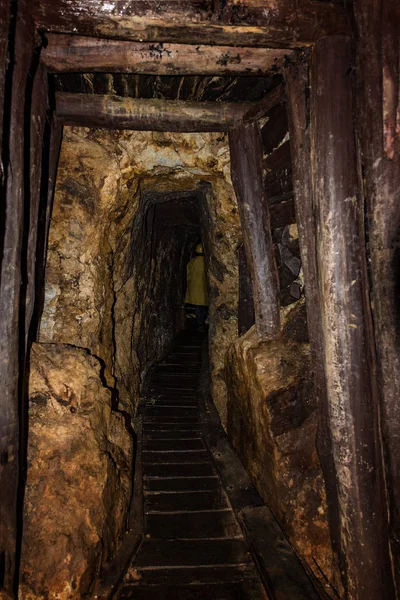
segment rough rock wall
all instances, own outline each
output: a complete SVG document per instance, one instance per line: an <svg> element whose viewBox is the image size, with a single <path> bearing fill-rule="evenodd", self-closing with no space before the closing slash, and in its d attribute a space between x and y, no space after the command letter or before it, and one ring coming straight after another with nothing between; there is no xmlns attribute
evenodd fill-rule
<svg viewBox="0 0 400 600"><path fill-rule="evenodd" d="M320 568L328 578L332 578L332 561L324 483L315 443L317 423L317 409L313 389L310 350L307 338L304 303L300 302L292 308L285 321L282 335L279 339L267 342L259 339L254 327L232 345L227 356L227 371L229 384L228 435L265 502L269 505L301 557L305 560L320 578Z"/></svg>
<svg viewBox="0 0 400 600"><path fill-rule="evenodd" d="M210 327L214 335L210 351L213 368L212 379L215 401L224 421L226 413L227 392L223 379L224 359L221 347L226 348L236 336L237 278L237 262L236 249L240 242L240 228L235 198L230 179L229 153L226 136L219 134L185 134L92 130L81 128L65 128L50 234L46 279L46 299L40 331L40 341L65 343L87 348L102 360L117 379L121 406L132 415L137 402L141 375L146 368L139 357L136 339L145 337L149 345L158 335L165 340L169 334L161 330L162 322L157 322L157 330L144 330L137 310L132 311L132 305L137 307L138 289L132 265L135 259L134 217L138 214L142 190L162 192L195 190L206 183L212 187L206 194L208 232L209 279L211 287ZM129 325L124 315L138 315ZM146 356L155 355L148 347Z"/></svg>
<svg viewBox="0 0 400 600"><path fill-rule="evenodd" d="M123 415L112 409L112 394L104 384L103 368L97 359L84 350L61 344L33 344L30 357L28 472L24 511L24 528L21 569L20 597L26 600L52 599L65 600L79 599L90 590L100 566L112 555L120 538L126 530L127 515L131 494L132 456L132 438L127 429Z"/></svg>

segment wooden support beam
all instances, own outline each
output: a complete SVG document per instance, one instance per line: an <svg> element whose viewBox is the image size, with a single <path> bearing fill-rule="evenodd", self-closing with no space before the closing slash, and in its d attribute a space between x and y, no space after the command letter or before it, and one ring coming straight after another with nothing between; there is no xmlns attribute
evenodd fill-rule
<svg viewBox="0 0 400 600"><path fill-rule="evenodd" d="M262 169L262 149L260 131L256 122L238 127L229 132L232 180L237 198L247 260L252 282L256 328L264 338L272 339L280 333L280 314L278 278L271 233L268 206L265 196Z"/></svg>
<svg viewBox="0 0 400 600"><path fill-rule="evenodd" d="M323 2L316 0L304 0L300 3L296 0L264 0L243 0L239 3L235 0L222 3L194 0L151 2L144 0L73 0L37 0L33 5L33 12L38 28L44 31L71 33L87 36L122 39L144 42L162 42L214 45L276 47L280 48L301 47L312 43L321 36L337 33L349 33L350 29L347 14L341 3Z"/></svg>
<svg viewBox="0 0 400 600"><path fill-rule="evenodd" d="M37 240L35 256L35 273L31 275L35 287L34 292L34 302L32 316L29 325L29 337L30 341L37 341L37 336L39 332L40 322L43 310L45 298L45 275L46 257L50 224L54 195L57 171L62 139L63 126L53 113L53 115L48 115L45 131L42 164L42 181L40 203L38 208L37 227Z"/></svg>
<svg viewBox="0 0 400 600"><path fill-rule="evenodd" d="M335 568L334 579L329 583L340 593L343 587L340 571L341 539L339 504L334 460L332 454L332 443L329 425L326 380L324 362L324 348L321 315L320 295L318 285L317 245L311 171L311 159L308 101L309 79L307 63L296 62L288 66L284 72L286 87L286 101L292 161L292 177L295 199L296 222L298 227L302 268L304 272L307 321L313 364L315 391L318 403L318 417L317 450L323 472L328 501L328 514Z"/></svg>
<svg viewBox="0 0 400 600"><path fill-rule="evenodd" d="M9 0L0 0L0 153L2 149L3 127L3 120L5 88L5 82L7 57L10 17L10 4ZM4 175L2 161L0 159L0 190L1 188Z"/></svg>
<svg viewBox="0 0 400 600"><path fill-rule="evenodd" d="M333 36L318 41L314 47L311 69L311 149L312 179L316 216L317 256L323 348L324 367L327 384L328 417L339 504L341 546L344 571L346 597L357 600L395 599L389 555L387 509L378 416L378 404L374 355L374 335L370 307L365 248L364 211L360 192L355 137L353 129L353 111L352 86L348 73L352 62L351 39L343 36Z"/></svg>
<svg viewBox="0 0 400 600"><path fill-rule="evenodd" d="M267 96L253 106L244 114L243 119L246 122L251 122L256 121L262 118L274 107L282 102L284 98L284 84L280 84L272 90Z"/></svg>
<svg viewBox="0 0 400 600"><path fill-rule="evenodd" d="M247 332L255 323L254 307L251 278L248 267L245 249L243 243L238 250L239 283L238 321L238 332L240 336Z"/></svg>
<svg viewBox="0 0 400 600"><path fill-rule="evenodd" d="M155 74L160 75L228 75L232 76L247 75L264 75L271 72L281 72L286 55L292 55L292 50L257 48L233 48L229 46L196 45L146 42L137 42L59 34L47 34L48 45L43 51L40 58L50 72L106 72Z"/></svg>
<svg viewBox="0 0 400 600"><path fill-rule="evenodd" d="M400 596L400 364L400 348L399 344L400 318L399 295L400 270L399 249L400 217L400 48L398 33L400 29L400 6L398 0L379 0L368 7L362 0L355 0L354 5L357 30L357 88L359 92L356 119L357 129L360 137L368 214L368 225L373 307L378 365L379 388L381 392L381 408L382 428L387 469L387 478L390 512L390 533L394 572L397 578L397 591Z"/></svg>
<svg viewBox="0 0 400 600"><path fill-rule="evenodd" d="M56 108L57 116L67 125L81 125L89 127L102 127L114 129L121 129L182 132L225 131L241 123L243 112L247 111L250 103L243 103L189 102L153 99L135 99L110 96L56 93Z"/></svg>
<svg viewBox="0 0 400 600"><path fill-rule="evenodd" d="M25 159L26 127L25 115L27 82L33 56L34 30L25 1L20 0L15 28L10 35L11 61L6 85L11 85L9 99L9 110L6 114L3 141L3 153L5 181L5 195L2 204L2 216L0 220L2 248L0 248L1 263L0 282L0 380L2 388L0 399L0 522L1 598L7 600L14 598L14 579L17 562L18 511L20 507L18 503L20 427L19 423L20 401L20 389L24 368L24 341L22 335L24 328L20 315L21 290L22 278L25 186L29 175Z"/></svg>
<svg viewBox="0 0 400 600"><path fill-rule="evenodd" d="M43 152L48 150L43 148L46 121L48 109L48 96L47 73L40 63L33 80L32 91L30 134L30 183L29 206L29 228L27 244L27 256L26 275L27 279L25 317L25 340L27 340L35 302L35 288L37 247L42 186Z"/></svg>

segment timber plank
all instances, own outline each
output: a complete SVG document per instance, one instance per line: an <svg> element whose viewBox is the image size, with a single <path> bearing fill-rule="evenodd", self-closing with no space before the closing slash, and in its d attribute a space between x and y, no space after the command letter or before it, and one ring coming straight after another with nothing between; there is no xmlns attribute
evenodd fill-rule
<svg viewBox="0 0 400 600"><path fill-rule="evenodd" d="M216 490L208 491L166 493L168 492L147 493L145 497L145 513L156 512L171 512L186 511L191 513L199 511L214 511L229 508L226 497L221 488ZM186 537L184 528L178 537Z"/></svg>
<svg viewBox="0 0 400 600"><path fill-rule="evenodd" d="M172 417L177 418L184 418L188 417L191 418L196 418L198 414L198 407L194 406L187 407L165 406L161 406L153 405L146 408L146 418L153 417L164 417L168 418Z"/></svg>
<svg viewBox="0 0 400 600"><path fill-rule="evenodd" d="M144 491L156 491L160 492L165 491L185 491L206 490L210 490L219 488L220 484L219 478L215 474L214 476L202 477L160 479L146 479L144 482Z"/></svg>
<svg viewBox="0 0 400 600"><path fill-rule="evenodd" d="M198 464L170 464L167 472L164 465L158 464L147 465L145 475L147 478L151 477L164 478L168 476L172 478L179 477L202 477L215 475L215 471L211 463L202 463Z"/></svg>
<svg viewBox="0 0 400 600"><path fill-rule="evenodd" d="M151 586L165 584L170 585L179 584L186 585L200 583L198 584L219 583L223 582L230 583L244 581L258 581L258 575L253 564L246 563L238 565L230 566L189 567L184 569L179 569L157 568L151 571L131 569L128 571L124 588L131 589L133 593L137 585L146 585ZM139 574L139 579L136 578Z"/></svg>
<svg viewBox="0 0 400 600"><path fill-rule="evenodd" d="M271 235L269 214L262 173L262 151L260 131L257 123L251 123L232 129L229 133L229 139L232 179L237 199L249 272L251 276L256 327L259 333L267 339L272 339L278 335L280 331L279 288L274 249Z"/></svg>
<svg viewBox="0 0 400 600"><path fill-rule="evenodd" d="M158 464L183 464L187 463L192 464L202 463L210 461L207 451L203 450L172 452L149 452L145 450L142 452L143 466Z"/></svg>
<svg viewBox="0 0 400 600"><path fill-rule="evenodd" d="M161 567L195 566L216 565L223 565L251 563L251 557L243 540L235 539L195 540L157 540L145 539L135 559L135 564L138 568Z"/></svg>
<svg viewBox="0 0 400 600"><path fill-rule="evenodd" d="M275 600L320 600L320 596L316 591L298 558L275 518L266 506L246 508L241 513L248 537L254 550L255 555L269 589Z"/></svg>
<svg viewBox="0 0 400 600"><path fill-rule="evenodd" d="M143 600L189 600L204 599L208 598L214 600L267 600L267 596L260 582L245 582L229 583L202 584L183 586L184 585L168 586L158 586L142 587L138 586L133 590L122 590L119 597L122 600L134 599Z"/></svg>
<svg viewBox="0 0 400 600"><path fill-rule="evenodd" d="M143 432L154 432L158 431L171 432L175 432L180 433L178 432L194 431L198 431L198 427L197 424L187 423L189 424L181 423L179 425L175 423L165 423L167 424L161 423L157 423L151 422L149 423L145 423L143 427Z"/></svg>
<svg viewBox="0 0 400 600"><path fill-rule="evenodd" d="M209 538L232 537L240 537L242 534L236 520L233 516L232 511L228 510L226 511L202 512L186 514L170 514L167 519L165 515L155 514L146 514L146 531L150 538L167 539L186 538Z"/></svg>
<svg viewBox="0 0 400 600"><path fill-rule="evenodd" d="M161 397L156 398L149 398L146 403L146 407L152 406L167 407L179 407L183 408L198 407L198 402L194 399L187 399L183 397L177 398L166 397L168 398Z"/></svg>
<svg viewBox="0 0 400 600"><path fill-rule="evenodd" d="M137 42L58 34L47 35L48 45L42 52L41 58L49 72L86 73L90 72L113 73L135 73L165 75L260 75L267 74L272 68L276 71L281 70L286 56L292 53L287 49L247 48L232 48L228 46L194 45L184 44L160 44Z"/></svg>
<svg viewBox="0 0 400 600"><path fill-rule="evenodd" d="M88 36L131 40L141 42L162 42L198 44L224 44L232 46L288 47L302 47L310 44L322 36L338 33L350 33L348 15L341 3L321 2L314 0L302 0L301 4L293 0L281 0L278 4L273 0L263 2L248 0L241 2L239 13L236 0L229 0L222 4L195 0L152 2L144 1L109 0L106 4L101 0L49 0L37 0L33 5L32 10L37 27L43 31L70 33ZM153 48L156 53L160 45L156 43Z"/></svg>
<svg viewBox="0 0 400 600"><path fill-rule="evenodd" d="M206 450L200 437L195 439L191 439L159 440L145 440L145 447L146 451L157 451L194 450Z"/></svg>
<svg viewBox="0 0 400 600"><path fill-rule="evenodd" d="M165 415L161 416L153 415L145 415L145 423L171 424L196 424L198 420L198 415L190 416L181 416L183 417L175 416L171 416Z"/></svg>
<svg viewBox="0 0 400 600"><path fill-rule="evenodd" d="M56 109L57 115L66 125L82 125L88 127L103 127L113 129L122 129L146 131L167 131L176 132L225 131L241 122L243 114L250 108L251 103L202 102L154 99L142 99L107 95L81 94L73 94L58 92L56 96Z"/></svg>

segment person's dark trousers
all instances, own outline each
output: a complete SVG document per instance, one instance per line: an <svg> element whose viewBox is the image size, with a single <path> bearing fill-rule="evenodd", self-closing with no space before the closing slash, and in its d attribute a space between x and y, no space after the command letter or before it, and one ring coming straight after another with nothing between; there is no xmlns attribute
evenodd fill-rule
<svg viewBox="0 0 400 600"><path fill-rule="evenodd" d="M208 308L207 306L201 305L196 305L195 307L195 311L197 328L200 330L204 330L205 328L205 321L207 316Z"/></svg>

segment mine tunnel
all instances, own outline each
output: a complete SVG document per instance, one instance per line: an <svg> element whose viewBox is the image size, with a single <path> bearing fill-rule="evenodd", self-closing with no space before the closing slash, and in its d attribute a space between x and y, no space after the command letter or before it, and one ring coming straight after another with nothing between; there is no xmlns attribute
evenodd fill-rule
<svg viewBox="0 0 400 600"><path fill-rule="evenodd" d="M330 0L125 1L119 0L0 0L0 266L0 600L181 600L214 598L218 600L393 600L399 597L400 518L398 245L400 222L398 3ZM195 263L200 272L201 294L189 294Z"/></svg>

